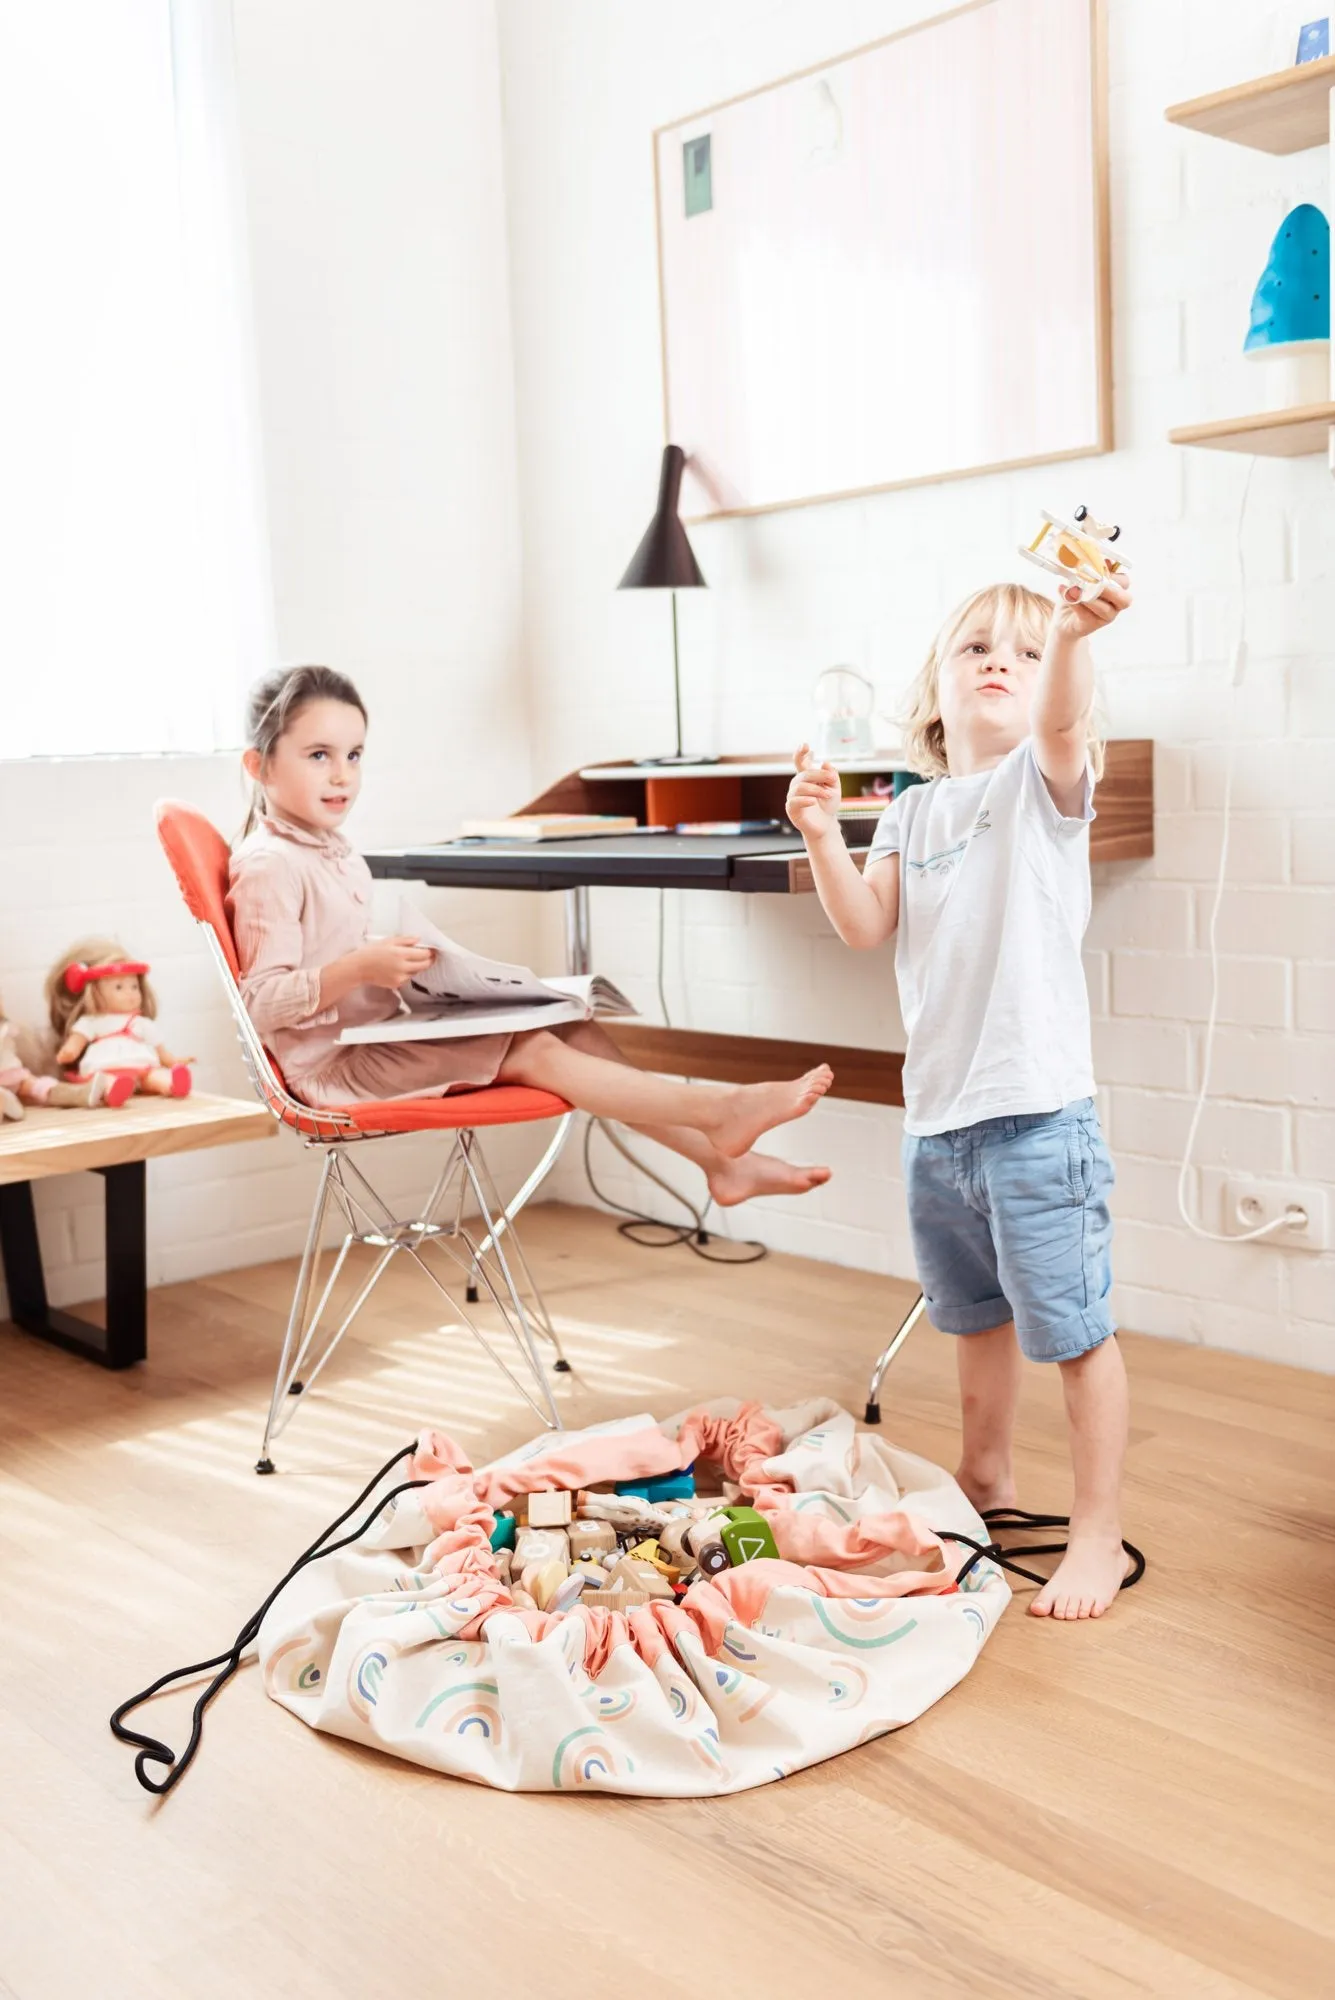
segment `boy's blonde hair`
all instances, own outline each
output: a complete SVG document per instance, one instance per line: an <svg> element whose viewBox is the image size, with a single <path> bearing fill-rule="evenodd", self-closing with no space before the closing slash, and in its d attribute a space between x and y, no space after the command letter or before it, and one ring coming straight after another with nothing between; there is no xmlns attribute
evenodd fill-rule
<svg viewBox="0 0 1335 2000"><path fill-rule="evenodd" d="M939 669L957 635L966 624L985 621L993 630L1004 621L1022 637L1042 648L1055 605L1048 597L1017 583L1000 583L978 590L956 607L941 626L926 659L908 692L902 719L905 748L912 768L925 778L949 775L939 701ZM1103 739L1096 709L1089 717L1089 760L1096 780L1103 772Z"/></svg>

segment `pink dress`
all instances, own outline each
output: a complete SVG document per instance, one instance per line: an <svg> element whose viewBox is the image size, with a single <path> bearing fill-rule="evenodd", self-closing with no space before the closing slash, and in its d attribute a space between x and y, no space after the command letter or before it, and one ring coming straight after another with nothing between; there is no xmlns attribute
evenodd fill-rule
<svg viewBox="0 0 1335 2000"><path fill-rule="evenodd" d="M333 1008L320 1008L320 971L368 940L372 879L366 864L341 834L313 832L267 815L230 857L228 905L240 964L242 996L253 1023L295 1096L313 1105L438 1094L492 1083L512 1041L507 1034L433 1041L340 1044L341 1028L387 1020L398 1012L398 997L389 989L368 984L352 988Z"/></svg>

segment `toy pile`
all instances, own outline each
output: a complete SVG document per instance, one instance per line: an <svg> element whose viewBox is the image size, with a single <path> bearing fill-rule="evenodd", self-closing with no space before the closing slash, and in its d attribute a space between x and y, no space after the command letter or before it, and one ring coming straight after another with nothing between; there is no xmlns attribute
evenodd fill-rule
<svg viewBox="0 0 1335 2000"><path fill-rule="evenodd" d="M626 1611L657 1599L677 1602L698 1582L755 1558L779 1556L769 1522L754 1508L696 1495L692 1468L660 1478L617 1482L606 1491L541 1489L516 1497L498 1516L490 1539L501 1580L510 1586L515 1608L564 1613L579 1604Z"/></svg>

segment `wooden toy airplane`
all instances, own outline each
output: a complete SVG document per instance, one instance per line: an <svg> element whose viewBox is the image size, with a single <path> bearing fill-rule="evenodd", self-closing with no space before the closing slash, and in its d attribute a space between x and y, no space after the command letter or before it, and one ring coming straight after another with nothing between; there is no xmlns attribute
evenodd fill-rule
<svg viewBox="0 0 1335 2000"><path fill-rule="evenodd" d="M1083 504L1075 510L1075 526L1045 511L1041 515L1042 525L1029 544L1019 546L1021 555L1069 583L1075 582L1080 587L1080 601L1087 602L1098 596L1109 578L1129 574L1130 565L1109 551L1121 534L1120 526L1094 521Z"/></svg>

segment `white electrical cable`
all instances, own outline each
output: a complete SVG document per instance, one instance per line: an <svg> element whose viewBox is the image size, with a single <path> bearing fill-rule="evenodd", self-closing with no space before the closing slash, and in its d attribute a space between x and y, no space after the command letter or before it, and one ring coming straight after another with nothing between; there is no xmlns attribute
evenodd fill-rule
<svg viewBox="0 0 1335 2000"><path fill-rule="evenodd" d="M1247 585L1243 534L1248 499L1256 461L1254 454L1249 460L1238 512L1236 544L1240 599L1239 628L1232 656L1230 717L1226 759L1220 852L1208 928L1211 976L1211 998L1203 1048L1201 1080L1179 1170L1177 1200L1181 1220L1193 1234L1205 1240L1230 1244L1253 1241L1294 1225L1289 1211L1256 1229L1233 1234L1211 1230L1195 1220L1188 1210L1186 1191L1197 1134L1208 1094L1219 1003L1220 975L1217 930L1226 879L1232 812L1232 798L1237 746L1239 693L1245 677L1247 650Z"/></svg>

